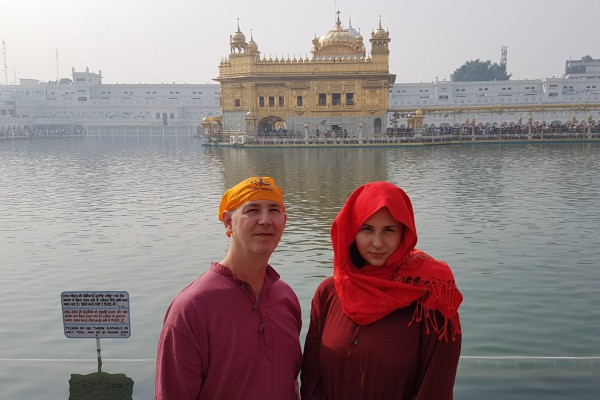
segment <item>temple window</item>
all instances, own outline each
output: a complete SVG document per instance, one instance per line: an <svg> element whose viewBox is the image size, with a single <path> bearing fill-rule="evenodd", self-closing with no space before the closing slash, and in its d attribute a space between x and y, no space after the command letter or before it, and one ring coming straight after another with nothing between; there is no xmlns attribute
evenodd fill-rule
<svg viewBox="0 0 600 400"><path fill-rule="evenodd" d="M241 105L240 99L235 99L234 101L236 109L237 107L238 109Z"/></svg>
<svg viewBox="0 0 600 400"><path fill-rule="evenodd" d="M269 96L268 100L269 102L269 107L274 107L275 105L275 103L274 96Z"/></svg>
<svg viewBox="0 0 600 400"><path fill-rule="evenodd" d="M279 96L278 99L278 103L279 107L284 107L284 98L283 96Z"/></svg>
<svg viewBox="0 0 600 400"><path fill-rule="evenodd" d="M332 106L340 106L341 104L341 94L339 93L332 93L332 98L331 103L332 101Z"/></svg>
<svg viewBox="0 0 600 400"><path fill-rule="evenodd" d="M354 106L354 93L346 93L346 105L349 106Z"/></svg>
<svg viewBox="0 0 600 400"><path fill-rule="evenodd" d="M324 93L319 93L318 96L318 106L326 106L326 94Z"/></svg>
<svg viewBox="0 0 600 400"><path fill-rule="evenodd" d="M265 107L265 100L263 96L260 96L259 99L259 107Z"/></svg>
<svg viewBox="0 0 600 400"><path fill-rule="evenodd" d="M302 96L297 96L297 106L302 106L303 104L303 100Z"/></svg>

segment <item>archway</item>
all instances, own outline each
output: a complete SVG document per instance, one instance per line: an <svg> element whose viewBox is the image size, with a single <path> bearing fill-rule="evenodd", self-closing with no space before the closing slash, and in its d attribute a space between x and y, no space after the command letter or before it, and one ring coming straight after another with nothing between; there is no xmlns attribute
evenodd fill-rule
<svg viewBox="0 0 600 400"><path fill-rule="evenodd" d="M382 120L379 118L375 118L374 123L374 133L381 133L382 131Z"/></svg>
<svg viewBox="0 0 600 400"><path fill-rule="evenodd" d="M282 118L274 116L269 116L261 119L258 125L258 134L266 134L283 133L287 132L287 127L285 122Z"/></svg>

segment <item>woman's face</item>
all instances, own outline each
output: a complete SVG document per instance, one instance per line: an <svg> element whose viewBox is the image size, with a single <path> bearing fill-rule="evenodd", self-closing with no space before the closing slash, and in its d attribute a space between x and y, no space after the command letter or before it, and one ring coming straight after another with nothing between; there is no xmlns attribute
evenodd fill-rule
<svg viewBox="0 0 600 400"><path fill-rule="evenodd" d="M356 236L356 245L361 256L365 259L368 264L375 266L383 266L396 249L401 242L405 226L394 219L388 209L384 207L373 214L368 218L360 228Z"/></svg>

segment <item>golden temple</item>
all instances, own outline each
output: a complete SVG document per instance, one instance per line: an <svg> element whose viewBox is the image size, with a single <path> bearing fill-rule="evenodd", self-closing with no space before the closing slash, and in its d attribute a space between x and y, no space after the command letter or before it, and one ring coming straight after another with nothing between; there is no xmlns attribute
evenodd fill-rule
<svg viewBox="0 0 600 400"><path fill-rule="evenodd" d="M219 64L219 76L215 80L221 84L221 118L204 119L202 126L204 133L215 130L244 132L249 135L258 135L281 131L302 134L307 130L311 136L328 135L356 136L358 128L373 133L385 133L388 108L389 91L395 80L395 75L389 73L389 32L382 28L380 18L378 28L370 33L370 55L368 55L362 35L353 29L344 29L337 11L335 24L324 36L312 38L311 57L274 58L263 56L251 33L249 42L239 27L230 38L230 55Z"/></svg>

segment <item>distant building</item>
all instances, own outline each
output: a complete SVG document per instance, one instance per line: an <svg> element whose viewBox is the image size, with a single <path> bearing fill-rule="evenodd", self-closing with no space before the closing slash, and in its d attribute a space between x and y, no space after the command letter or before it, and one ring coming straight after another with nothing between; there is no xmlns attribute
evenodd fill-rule
<svg viewBox="0 0 600 400"><path fill-rule="evenodd" d="M599 79L600 77L600 59L594 59L589 55L584 57L580 60L567 60L565 64L565 77L568 79L588 79L592 78Z"/></svg>
<svg viewBox="0 0 600 400"><path fill-rule="evenodd" d="M312 39L312 57L274 58L261 56L258 46L251 34L249 42L239 28L230 38L230 55L219 64L219 75L216 79L221 86L222 129L240 131L250 134L264 134L279 131L304 132L305 127L314 135L333 133L340 134L356 134L360 123L368 133L380 134L386 130L389 93L396 76L389 73L389 32L382 28L381 23L370 35L370 56L366 50L363 37L353 29L346 29L342 26L338 11L335 26L324 35Z"/></svg>
<svg viewBox="0 0 600 400"><path fill-rule="evenodd" d="M462 82L440 81L421 83L396 83L390 93L389 108L391 121L393 113L402 116L421 108L425 113L425 125L454 125L473 118L482 123L507 122L516 122L520 119L527 120L530 116L536 121L569 121L574 117L578 120L591 118L596 121L600 119L600 78L576 79L563 77L525 80L491 81ZM395 124L401 128L405 122L401 117Z"/></svg>
<svg viewBox="0 0 600 400"><path fill-rule="evenodd" d="M218 84L103 84L102 73L72 70L72 79L62 79L57 82L41 82L35 79L21 79L19 85L0 85L0 137L15 134L84 134L94 137L190 137L202 131L229 130L259 135L268 133L303 134L308 129L310 136L334 134L356 136L360 128L366 136L381 136L396 128L403 128L417 122L425 127L454 126L468 120L472 123L513 123L530 120L538 122L600 120L600 60L587 56L579 60L566 60L565 75L559 78L473 82L440 81L415 83L395 83L396 76L389 72L390 34L380 26L369 34L370 53L360 33L351 26L343 27L338 12L334 26L322 36L312 38L311 56L274 57L262 55L252 35L248 41L239 28L229 39L230 55L219 63Z"/></svg>
<svg viewBox="0 0 600 400"><path fill-rule="evenodd" d="M33 130L59 126L63 129L73 130L75 126L83 127L89 136L194 136L197 132L197 127L202 118L219 114L219 85L212 84L103 84L101 72L95 73L86 68L85 72L79 72L72 68L72 83L41 82L34 79L21 79L20 85L0 85L0 134L9 129Z"/></svg>

